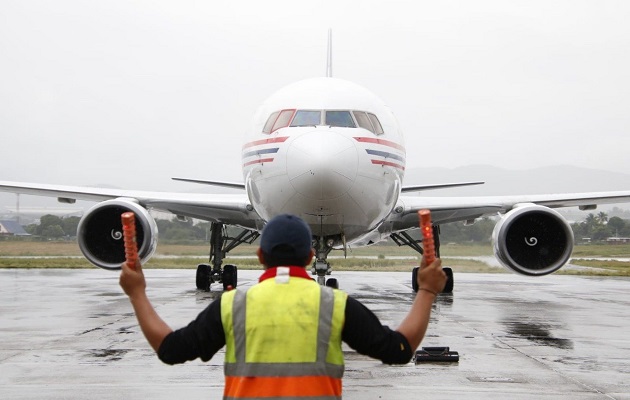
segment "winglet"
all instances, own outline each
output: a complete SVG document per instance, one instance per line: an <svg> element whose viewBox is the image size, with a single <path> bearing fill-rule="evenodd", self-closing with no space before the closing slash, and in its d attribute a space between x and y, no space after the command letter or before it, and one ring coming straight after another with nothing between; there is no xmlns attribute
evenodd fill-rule
<svg viewBox="0 0 630 400"><path fill-rule="evenodd" d="M332 77L332 29L329 28L328 33L327 57L326 77Z"/></svg>

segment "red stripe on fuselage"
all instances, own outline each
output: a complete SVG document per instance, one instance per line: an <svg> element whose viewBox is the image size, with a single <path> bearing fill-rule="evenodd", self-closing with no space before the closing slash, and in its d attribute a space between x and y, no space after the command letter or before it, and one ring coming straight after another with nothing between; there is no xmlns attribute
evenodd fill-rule
<svg viewBox="0 0 630 400"><path fill-rule="evenodd" d="M288 136L286 137L277 137L266 139L258 140L247 143L243 145L243 149L244 149L255 146L268 144L273 143L281 143L287 140Z"/></svg>
<svg viewBox="0 0 630 400"><path fill-rule="evenodd" d="M271 162L275 159L273 158L262 158L264 159L259 159L251 161L248 162L243 164L243 167L259 163Z"/></svg>
<svg viewBox="0 0 630 400"><path fill-rule="evenodd" d="M379 160L373 160L375 159L371 160L372 164L376 164L380 165L389 166L401 169L401 170L405 170L405 167L402 165L395 163L387 161Z"/></svg>
<svg viewBox="0 0 630 400"><path fill-rule="evenodd" d="M382 145L394 148L403 151L405 151L405 147L399 144L388 140L375 138L365 137L355 137L353 138L359 142L366 143L373 143Z"/></svg>

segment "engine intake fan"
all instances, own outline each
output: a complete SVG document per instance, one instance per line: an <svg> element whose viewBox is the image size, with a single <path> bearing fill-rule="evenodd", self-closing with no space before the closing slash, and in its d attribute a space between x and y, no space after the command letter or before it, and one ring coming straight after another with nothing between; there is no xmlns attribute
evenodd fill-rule
<svg viewBox="0 0 630 400"><path fill-rule="evenodd" d="M82 218L77 229L77 236L80 249L88 261L101 268L111 270L118 270L125 259L124 243L122 229L121 214L130 211L136 215L136 238L138 246L138 254L141 262L146 262L152 255L156 249L158 232L156 223L147 210L131 199L120 198L102 202L91 208Z"/></svg>
<svg viewBox="0 0 630 400"><path fill-rule="evenodd" d="M493 245L495 256L503 266L512 271L525 275L536 276L547 275L561 268L570 259L574 242L573 233L569 224L559 213L547 207L531 204L527 204L516 207L505 215L496 225L493 232Z"/></svg>

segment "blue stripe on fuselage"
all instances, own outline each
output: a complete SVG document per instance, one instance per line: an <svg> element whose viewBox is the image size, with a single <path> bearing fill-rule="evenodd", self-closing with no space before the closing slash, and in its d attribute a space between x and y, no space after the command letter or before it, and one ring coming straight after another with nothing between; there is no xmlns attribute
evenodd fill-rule
<svg viewBox="0 0 630 400"><path fill-rule="evenodd" d="M395 154L387 152L375 150L366 149L366 152L371 155L380 156L382 157L394 159L399 161L404 162L404 158Z"/></svg>

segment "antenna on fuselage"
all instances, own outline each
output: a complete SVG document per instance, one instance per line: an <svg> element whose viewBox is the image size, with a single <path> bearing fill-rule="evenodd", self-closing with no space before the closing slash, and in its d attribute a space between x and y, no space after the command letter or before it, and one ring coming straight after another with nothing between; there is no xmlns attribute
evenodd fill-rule
<svg viewBox="0 0 630 400"><path fill-rule="evenodd" d="M326 77L332 77L332 29L329 28L328 33L327 55Z"/></svg>

